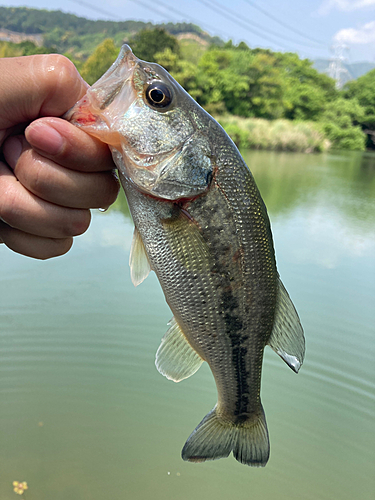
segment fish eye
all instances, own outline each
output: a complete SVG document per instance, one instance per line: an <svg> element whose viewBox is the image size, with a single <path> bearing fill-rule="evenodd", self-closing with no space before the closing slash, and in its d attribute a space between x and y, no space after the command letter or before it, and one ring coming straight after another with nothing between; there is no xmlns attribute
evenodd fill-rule
<svg viewBox="0 0 375 500"><path fill-rule="evenodd" d="M172 99L172 93L170 89L164 84L160 82L154 82L147 87L145 95L148 103L155 108L165 108L171 103Z"/></svg>

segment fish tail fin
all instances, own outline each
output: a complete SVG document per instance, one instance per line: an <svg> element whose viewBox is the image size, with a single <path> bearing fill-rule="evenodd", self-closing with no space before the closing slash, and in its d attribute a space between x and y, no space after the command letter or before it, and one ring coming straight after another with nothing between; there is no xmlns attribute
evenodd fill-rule
<svg viewBox="0 0 375 500"><path fill-rule="evenodd" d="M217 413L216 407L209 413L206 416L191 434L185 444L182 451L182 458L187 461L196 462L202 462L208 460L213 460L227 457L232 451L235 458L241 463L256 467L265 466L269 457L270 447L267 426L263 409L261 405L259 412L251 418L237 424L225 421Z"/></svg>

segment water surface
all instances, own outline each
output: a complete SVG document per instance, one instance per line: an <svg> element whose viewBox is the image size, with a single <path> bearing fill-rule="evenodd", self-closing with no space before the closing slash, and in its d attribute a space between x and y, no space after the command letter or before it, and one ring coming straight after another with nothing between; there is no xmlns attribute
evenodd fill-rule
<svg viewBox="0 0 375 500"><path fill-rule="evenodd" d="M179 455L187 437L216 401L216 389L209 369L205 365L192 377L176 385L160 375L154 365L154 356L171 314L153 272L136 290L130 282L128 263L132 226L123 199L108 213L95 212L90 230L77 240L68 255L42 263L17 255L0 245L0 500L16 498L11 486L14 480L27 481L30 487L25 496L29 500L189 499L222 500L229 498L247 499L310 500L372 500L375 495L374 465L375 461L375 331L375 154L308 155L249 152L243 153L255 177L267 205L272 223L279 271L301 317L307 340L306 361L296 376L270 348L266 349L262 387L262 396L271 438L271 458L265 469L255 469L239 464L232 458L201 464L184 463Z"/></svg>

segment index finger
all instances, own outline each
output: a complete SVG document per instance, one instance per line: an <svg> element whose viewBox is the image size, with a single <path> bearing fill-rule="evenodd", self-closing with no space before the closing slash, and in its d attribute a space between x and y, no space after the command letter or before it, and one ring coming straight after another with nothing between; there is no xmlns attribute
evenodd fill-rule
<svg viewBox="0 0 375 500"><path fill-rule="evenodd" d="M30 124L25 131L25 135L28 142L34 149L43 156L52 160L60 165L70 169L85 172L96 172L110 170L115 168L108 146L65 120L51 117L38 119Z"/></svg>

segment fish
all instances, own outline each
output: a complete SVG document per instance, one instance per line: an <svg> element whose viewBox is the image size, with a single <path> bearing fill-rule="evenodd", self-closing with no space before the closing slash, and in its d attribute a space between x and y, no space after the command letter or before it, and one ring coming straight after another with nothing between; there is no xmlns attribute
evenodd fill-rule
<svg viewBox="0 0 375 500"><path fill-rule="evenodd" d="M264 348L269 345L296 374L303 363L305 351L304 332L297 312L278 274L271 228L267 210L250 170L233 142L219 124L159 65L138 59L125 44L114 63L65 116L71 123L109 145L124 190L135 227L130 254L130 274L135 287L143 282L151 270L156 273L173 317L157 351L155 364L159 372L172 381L178 382L192 376L204 362L208 363L216 384L218 396L217 404L202 420L188 438L182 450L182 458L193 463L228 457L231 452L238 462L251 466L266 466L270 453L269 434L260 395Z"/></svg>

